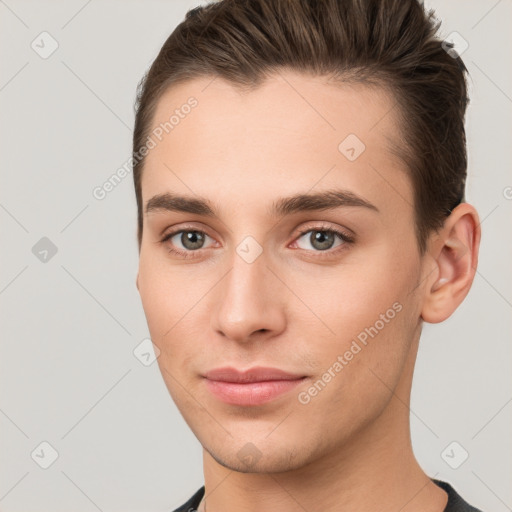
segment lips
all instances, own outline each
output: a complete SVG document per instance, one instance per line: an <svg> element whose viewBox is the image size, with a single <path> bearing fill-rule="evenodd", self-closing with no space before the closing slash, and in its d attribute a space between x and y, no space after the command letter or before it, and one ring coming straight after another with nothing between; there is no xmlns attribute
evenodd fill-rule
<svg viewBox="0 0 512 512"><path fill-rule="evenodd" d="M208 379L216 381L238 383L246 383L270 381L283 380L296 380L305 376L303 375L289 373L279 369L266 367L256 367L244 371L240 371L231 367L225 367L212 370L203 375Z"/></svg>
<svg viewBox="0 0 512 512"><path fill-rule="evenodd" d="M230 367L226 367L212 370L204 374L207 389L219 400L228 404L242 406L250 406L261 405L271 401L295 388L307 378L303 375L290 373L276 368L258 367L243 371Z"/></svg>

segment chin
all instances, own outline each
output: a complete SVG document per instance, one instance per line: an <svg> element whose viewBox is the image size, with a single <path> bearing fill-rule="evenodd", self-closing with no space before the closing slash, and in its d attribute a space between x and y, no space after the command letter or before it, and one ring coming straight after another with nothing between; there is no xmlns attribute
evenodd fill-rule
<svg viewBox="0 0 512 512"><path fill-rule="evenodd" d="M210 454L215 461L227 469L241 473L264 474L281 473L297 469L305 465L306 462L297 460L291 462L289 453L273 453L269 456L261 455L258 461L248 461L240 460L237 453L229 454L224 454L212 453L209 451Z"/></svg>
<svg viewBox="0 0 512 512"><path fill-rule="evenodd" d="M306 448L303 441L298 440L289 446L284 445L282 438L276 444L264 439L253 442L249 438L233 440L231 438L222 446L202 445L207 453L219 464L231 470L243 473L266 474L281 473L298 469L308 464L312 456L311 451Z"/></svg>

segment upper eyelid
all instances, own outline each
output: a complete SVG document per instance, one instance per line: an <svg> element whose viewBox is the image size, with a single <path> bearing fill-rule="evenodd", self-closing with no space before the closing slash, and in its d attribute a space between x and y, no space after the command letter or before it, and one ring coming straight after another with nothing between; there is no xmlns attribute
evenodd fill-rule
<svg viewBox="0 0 512 512"><path fill-rule="evenodd" d="M196 231L204 234L208 236L213 239L215 239L216 238L211 235L210 235L206 229L192 226L184 226L186 227L175 228L177 229L172 229L168 232L166 234L165 230L161 235L162 239L168 239L173 237L180 233L187 232L191 232Z"/></svg>
<svg viewBox="0 0 512 512"><path fill-rule="evenodd" d="M309 231L325 231L344 232L348 232L347 235L354 236L356 235L350 229L343 227L339 226L335 226L329 223L324 223L321 221L316 221L317 223L318 224L308 225L300 229L298 234L303 234Z"/></svg>
<svg viewBox="0 0 512 512"><path fill-rule="evenodd" d="M331 230L336 231L346 231L353 232L349 229L344 227L336 227L331 223L323 221L309 221L313 224L306 223L304 227L300 228L297 234L302 234L306 231L312 230L323 231L327 231ZM168 233L163 229L161 236L166 237L170 234L174 235L181 232L191 231L195 231L202 232L206 234L212 238L215 238L208 233L208 229L203 227L199 227L191 225L187 225L172 229L172 227Z"/></svg>

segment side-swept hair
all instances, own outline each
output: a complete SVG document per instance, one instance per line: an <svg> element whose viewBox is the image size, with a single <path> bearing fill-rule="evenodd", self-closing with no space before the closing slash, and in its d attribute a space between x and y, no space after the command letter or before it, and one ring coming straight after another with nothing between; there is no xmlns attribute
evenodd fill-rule
<svg viewBox="0 0 512 512"><path fill-rule="evenodd" d="M163 93L172 86L194 78L210 76L223 78L244 90L255 90L273 71L286 68L320 76L329 76L331 82L373 84L390 90L396 106L402 139L395 151L406 164L413 185L416 233L420 254L424 254L429 233L441 227L453 208L465 200L464 194L467 163L464 120L467 103L466 67L451 45L436 37L440 25L432 10L426 12L419 0L221 0L188 11L185 18L169 36L151 66L138 85L135 109L136 113L133 140L133 172L138 211L138 234L139 248L142 240L143 218L141 183L144 161L137 152L149 135L157 104Z"/></svg>

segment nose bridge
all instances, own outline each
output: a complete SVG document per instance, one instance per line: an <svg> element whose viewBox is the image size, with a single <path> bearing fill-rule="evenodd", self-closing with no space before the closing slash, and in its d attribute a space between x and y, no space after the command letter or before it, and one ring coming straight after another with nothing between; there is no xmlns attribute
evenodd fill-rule
<svg viewBox="0 0 512 512"><path fill-rule="evenodd" d="M281 329L284 323L283 312L279 307L275 279L272 273L267 267L269 259L262 246L252 237L246 237L233 250L231 269L223 280L219 289L217 313L212 320L214 329L228 337L240 341L245 341L255 332L263 330L274 331Z"/></svg>

